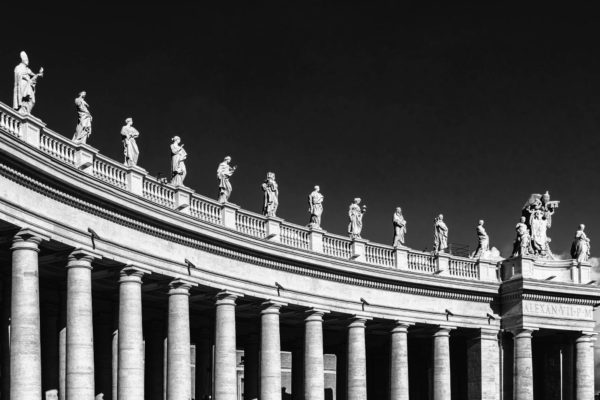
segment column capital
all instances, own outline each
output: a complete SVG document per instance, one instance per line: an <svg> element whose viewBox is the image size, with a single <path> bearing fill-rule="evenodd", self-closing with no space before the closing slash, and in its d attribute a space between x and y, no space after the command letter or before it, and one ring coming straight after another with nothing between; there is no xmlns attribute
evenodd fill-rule
<svg viewBox="0 0 600 400"><path fill-rule="evenodd" d="M168 291L169 296L174 295L184 295L189 296L189 291L193 286L197 286L197 284L181 279L173 279L169 284L169 293Z"/></svg>
<svg viewBox="0 0 600 400"><path fill-rule="evenodd" d="M92 269L92 261L102 258L101 254L86 249L78 248L69 254L68 259L67 268L71 268L78 267Z"/></svg>
<svg viewBox="0 0 600 400"><path fill-rule="evenodd" d="M592 343L596 341L597 339L598 333L596 332L590 332L584 331L582 332L581 332L580 336L575 339L575 343L580 343L587 342Z"/></svg>
<svg viewBox="0 0 600 400"><path fill-rule="evenodd" d="M215 296L216 302L215 302L217 306L222 305L228 304L231 305L235 305L237 298L242 297L243 297L243 294L239 292L236 292L228 290L222 290Z"/></svg>
<svg viewBox="0 0 600 400"><path fill-rule="evenodd" d="M451 331L457 328L453 326L439 326L432 336L437 337L441 337L445 336L447 337L449 336Z"/></svg>
<svg viewBox="0 0 600 400"><path fill-rule="evenodd" d="M522 328L516 328L509 331L513 334L514 338L531 338L533 333L536 329Z"/></svg>
<svg viewBox="0 0 600 400"><path fill-rule="evenodd" d="M331 311L323 309L317 308L312 308L305 311L305 316L306 314L305 320L306 322L313 321L318 321L322 322L323 320L323 316Z"/></svg>
<svg viewBox="0 0 600 400"><path fill-rule="evenodd" d="M150 274L151 272L150 270L142 268L132 264L128 264L120 270L120 276L119 283L124 283L128 282L141 283L142 281L142 277L146 274Z"/></svg>
<svg viewBox="0 0 600 400"><path fill-rule="evenodd" d="M481 338L483 340L498 340L500 330L494 329L486 329L482 328L478 334L477 336Z"/></svg>
<svg viewBox="0 0 600 400"><path fill-rule="evenodd" d="M393 328L391 329L391 333L407 333L408 328L415 324L400 320L396 320L395 319Z"/></svg>
<svg viewBox="0 0 600 400"><path fill-rule="evenodd" d="M365 328L367 320L372 320L372 317L364 316L366 315L353 315L350 319L350 324L349 322L348 328Z"/></svg>
<svg viewBox="0 0 600 400"><path fill-rule="evenodd" d="M268 314L279 314L280 308L288 305L288 303L278 301L269 299L270 300L264 301L261 305L261 315Z"/></svg>
<svg viewBox="0 0 600 400"><path fill-rule="evenodd" d="M29 228L25 228L18 231L15 235L13 239L13 244L10 250L25 249L33 250L39 252L39 245L43 241L49 241L50 237L36 230Z"/></svg>

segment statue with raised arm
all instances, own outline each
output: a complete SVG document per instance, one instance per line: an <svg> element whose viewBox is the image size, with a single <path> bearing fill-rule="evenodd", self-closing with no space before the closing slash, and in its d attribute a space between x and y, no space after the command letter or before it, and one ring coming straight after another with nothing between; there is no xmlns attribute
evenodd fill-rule
<svg viewBox="0 0 600 400"><path fill-rule="evenodd" d="M324 196L320 192L320 187L317 185L308 197L309 205L310 221L308 226L312 229L321 229L321 216L323 212L323 206Z"/></svg>
<svg viewBox="0 0 600 400"><path fill-rule="evenodd" d="M393 222L394 232L393 245L394 247L403 246L405 241L405 235L407 230L406 227L407 222L403 216L401 207L397 207L395 212L393 216Z"/></svg>
<svg viewBox="0 0 600 400"><path fill-rule="evenodd" d="M226 156L223 162L220 163L217 170L217 177L219 180L219 196L218 200L220 203L224 203L228 202L232 192L232 186L229 179L233 174L238 166L230 166L231 158L230 156Z"/></svg>
<svg viewBox="0 0 600 400"><path fill-rule="evenodd" d="M74 100L78 115L78 123L76 127L76 131L72 139L76 143L81 144L85 144L87 140L91 135L92 129L92 116L89 110L89 104L85 101L86 93L87 92L83 91L79 93L79 96Z"/></svg>
<svg viewBox="0 0 600 400"><path fill-rule="evenodd" d="M360 239L363 225L362 219L364 214L366 213L366 205L360 206L361 200L360 198L355 198L352 203L349 207L349 221L348 232L351 239Z"/></svg>
<svg viewBox="0 0 600 400"><path fill-rule="evenodd" d="M21 114L26 115L30 114L35 104L35 91L38 78L43 77L44 71L42 67L37 74L33 73L29 67L29 62L27 54L23 51L20 53L21 63L15 67L14 72L13 108Z"/></svg>
<svg viewBox="0 0 600 400"><path fill-rule="evenodd" d="M484 220L479 220L476 230L478 238L478 245L476 251L472 254L471 258L482 258L486 256L490 252L489 245L489 237L484 227Z"/></svg>
<svg viewBox="0 0 600 400"><path fill-rule="evenodd" d="M584 224L580 224L578 229L576 232L574 240L572 244L571 251L571 257L579 263L588 261L590 254L591 247L590 244L590 240L584 232L585 226Z"/></svg>
<svg viewBox="0 0 600 400"><path fill-rule="evenodd" d="M275 174L272 172L268 172L266 180L263 182L262 187L264 193L263 206L263 215L270 217L275 217L278 206L278 194L279 196L278 186L275 180Z"/></svg>
<svg viewBox="0 0 600 400"><path fill-rule="evenodd" d="M530 255L532 253L531 246L531 238L528 227L526 223L527 219L525 216L521 216L519 223L517 223L515 228L517 233L513 248L513 257Z"/></svg>
<svg viewBox="0 0 600 400"><path fill-rule="evenodd" d="M171 138L171 143L170 147L172 159L171 160L171 179L170 183L175 186L183 186L183 182L187 174L185 163L187 156L186 152L179 136L175 136Z"/></svg>
<svg viewBox="0 0 600 400"><path fill-rule="evenodd" d="M434 253L443 253L448 247L448 232L449 230L446 224L444 223L442 214L434 219Z"/></svg>
<svg viewBox="0 0 600 400"><path fill-rule="evenodd" d="M547 230L552 226L552 217L559 205L560 201L551 201L548 190L543 194L531 194L530 198L525 204L522 210L522 215L525 219L530 235L531 254L535 257L554 259L554 256L551 251L549 246L551 239L547 234Z"/></svg>
<svg viewBox="0 0 600 400"><path fill-rule="evenodd" d="M126 125L122 127L121 132L122 139L124 150L124 157L125 159L124 164L129 167L137 165L139 154L139 149L137 145L136 140L139 136L138 130L132 126L134 120L130 117L125 120Z"/></svg>

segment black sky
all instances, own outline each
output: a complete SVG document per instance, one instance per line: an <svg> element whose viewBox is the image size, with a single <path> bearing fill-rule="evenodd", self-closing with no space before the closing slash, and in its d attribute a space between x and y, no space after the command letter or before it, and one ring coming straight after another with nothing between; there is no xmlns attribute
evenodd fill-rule
<svg viewBox="0 0 600 400"><path fill-rule="evenodd" d="M323 228L345 235L348 204L358 195L368 207L363 237L378 242L391 242L391 219L395 206L402 205L408 224L407 245L419 249L431 246L433 217L442 211L450 228L450 242L475 245L474 228L479 217L484 219L493 244L508 256L520 210L531 193L549 190L553 198L562 201L550 233L554 253L567 252L577 224L585 222L590 238L600 238L599 189L600 68L598 15L591 9L527 9L504 6L476 7L410 7L390 2L222 2L209 5L114 6L89 5L78 9L55 6L34 7L24 18L3 18L3 41L0 52L0 102L12 102L13 70L23 49L28 52L32 70L44 66L46 74L38 86L38 101L33 112L52 129L71 138L77 120L73 100L79 91L86 89L94 118L90 144L112 158L123 160L119 129L129 115L140 132L140 165L153 174L169 171L169 138L180 134L189 153L187 185L204 195L216 198L216 166L228 154L239 167L232 180L234 191L231 200L246 209L260 211L262 196L260 184L268 171L275 171L281 190L279 216L304 226L308 221L306 197L316 183L326 196Z"/></svg>

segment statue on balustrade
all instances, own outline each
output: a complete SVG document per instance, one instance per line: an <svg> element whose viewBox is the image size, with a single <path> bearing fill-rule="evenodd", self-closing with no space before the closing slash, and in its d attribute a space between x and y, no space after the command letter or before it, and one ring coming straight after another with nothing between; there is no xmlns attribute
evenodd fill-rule
<svg viewBox="0 0 600 400"><path fill-rule="evenodd" d="M23 51L20 53L21 63L14 68L14 79L13 108L23 115L27 115L30 114L35 104L35 92L38 78L43 77L44 71L42 67L37 74L33 73L29 67L29 62L27 54Z"/></svg>
<svg viewBox="0 0 600 400"><path fill-rule="evenodd" d="M584 232L585 226L584 224L580 224L575 236L571 249L571 257L579 262L579 263L588 261L590 254L591 247L590 244L590 240Z"/></svg>
<svg viewBox="0 0 600 400"><path fill-rule="evenodd" d="M230 166L231 158L230 156L226 156L223 162L220 163L217 170L217 176L219 180L219 196L218 200L220 203L224 203L228 202L232 192L232 186L230 182L230 178L234 173L238 166Z"/></svg>
<svg viewBox="0 0 600 400"><path fill-rule="evenodd" d="M89 110L89 104L85 101L86 93L87 92L83 91L79 93L79 96L75 100L75 105L77 109L78 117L78 123L76 127L76 131L72 139L76 143L81 144L85 144L92 131L92 116Z"/></svg>
<svg viewBox="0 0 600 400"><path fill-rule="evenodd" d="M279 196L278 186L275 179L275 174L272 172L268 172L266 180L263 182L262 187L264 193L263 206L263 215L270 217L275 217L278 206L278 194Z"/></svg>
<svg viewBox="0 0 600 400"><path fill-rule="evenodd" d="M126 125L122 127L121 132L122 139L124 150L124 155L125 159L124 164L129 167L136 166L138 161L139 155L139 149L137 145L136 140L139 136L138 130L132 126L133 122L132 118L128 117L125 121Z"/></svg>
<svg viewBox="0 0 600 400"><path fill-rule="evenodd" d="M171 144L170 146L172 158L171 163L171 179L170 183L175 186L183 186L183 182L187 174L185 163L186 157L187 159L187 154L184 148L184 144L180 144L181 140L179 136L175 136L171 138Z"/></svg>
<svg viewBox="0 0 600 400"><path fill-rule="evenodd" d="M517 223L516 228L517 236L514 243L513 248L513 257L523 256L527 256L532 254L533 252L531 248L531 238L528 227L526 223L526 217L522 216L519 223Z"/></svg>
<svg viewBox="0 0 600 400"><path fill-rule="evenodd" d="M471 258L485 258L490 253L489 244L489 237L484 227L484 220L479 220L476 230L478 238L478 245L476 250L471 256Z"/></svg>
<svg viewBox="0 0 600 400"><path fill-rule="evenodd" d="M366 213L366 205L360 206L361 200L360 198L355 198L352 203L349 207L349 221L348 232L351 239L360 239L363 225L362 219L364 214Z"/></svg>
<svg viewBox="0 0 600 400"><path fill-rule="evenodd" d="M321 229L321 216L323 212L323 206L324 196L320 192L320 187L317 185L308 197L309 205L310 221L308 226L312 229Z"/></svg>
<svg viewBox="0 0 600 400"><path fill-rule="evenodd" d="M393 223L394 231L393 246L396 247L403 246L405 241L405 235L407 231L406 226L407 222L403 216L401 207L397 207L395 212L393 216Z"/></svg>
<svg viewBox="0 0 600 400"><path fill-rule="evenodd" d="M547 190L543 195L539 194L532 194L529 199L525 204L522 211L524 217L531 236L531 245L532 255L535 257L553 259L555 258L550 249L551 238L547 236L547 229L551 228L552 220L552 216L559 205L560 201L551 201Z"/></svg>
<svg viewBox="0 0 600 400"><path fill-rule="evenodd" d="M449 230L446 224L444 223L442 214L434 219L434 253L438 254L439 253L443 253L448 247L448 232Z"/></svg>

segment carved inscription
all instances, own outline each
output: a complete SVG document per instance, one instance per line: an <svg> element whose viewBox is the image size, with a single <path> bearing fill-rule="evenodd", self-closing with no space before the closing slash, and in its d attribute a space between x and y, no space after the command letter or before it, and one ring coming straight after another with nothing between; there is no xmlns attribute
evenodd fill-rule
<svg viewBox="0 0 600 400"><path fill-rule="evenodd" d="M550 317L577 319L589 320L593 319L593 315L592 308L584 306L548 303L529 301L523 301L523 314L536 315Z"/></svg>

